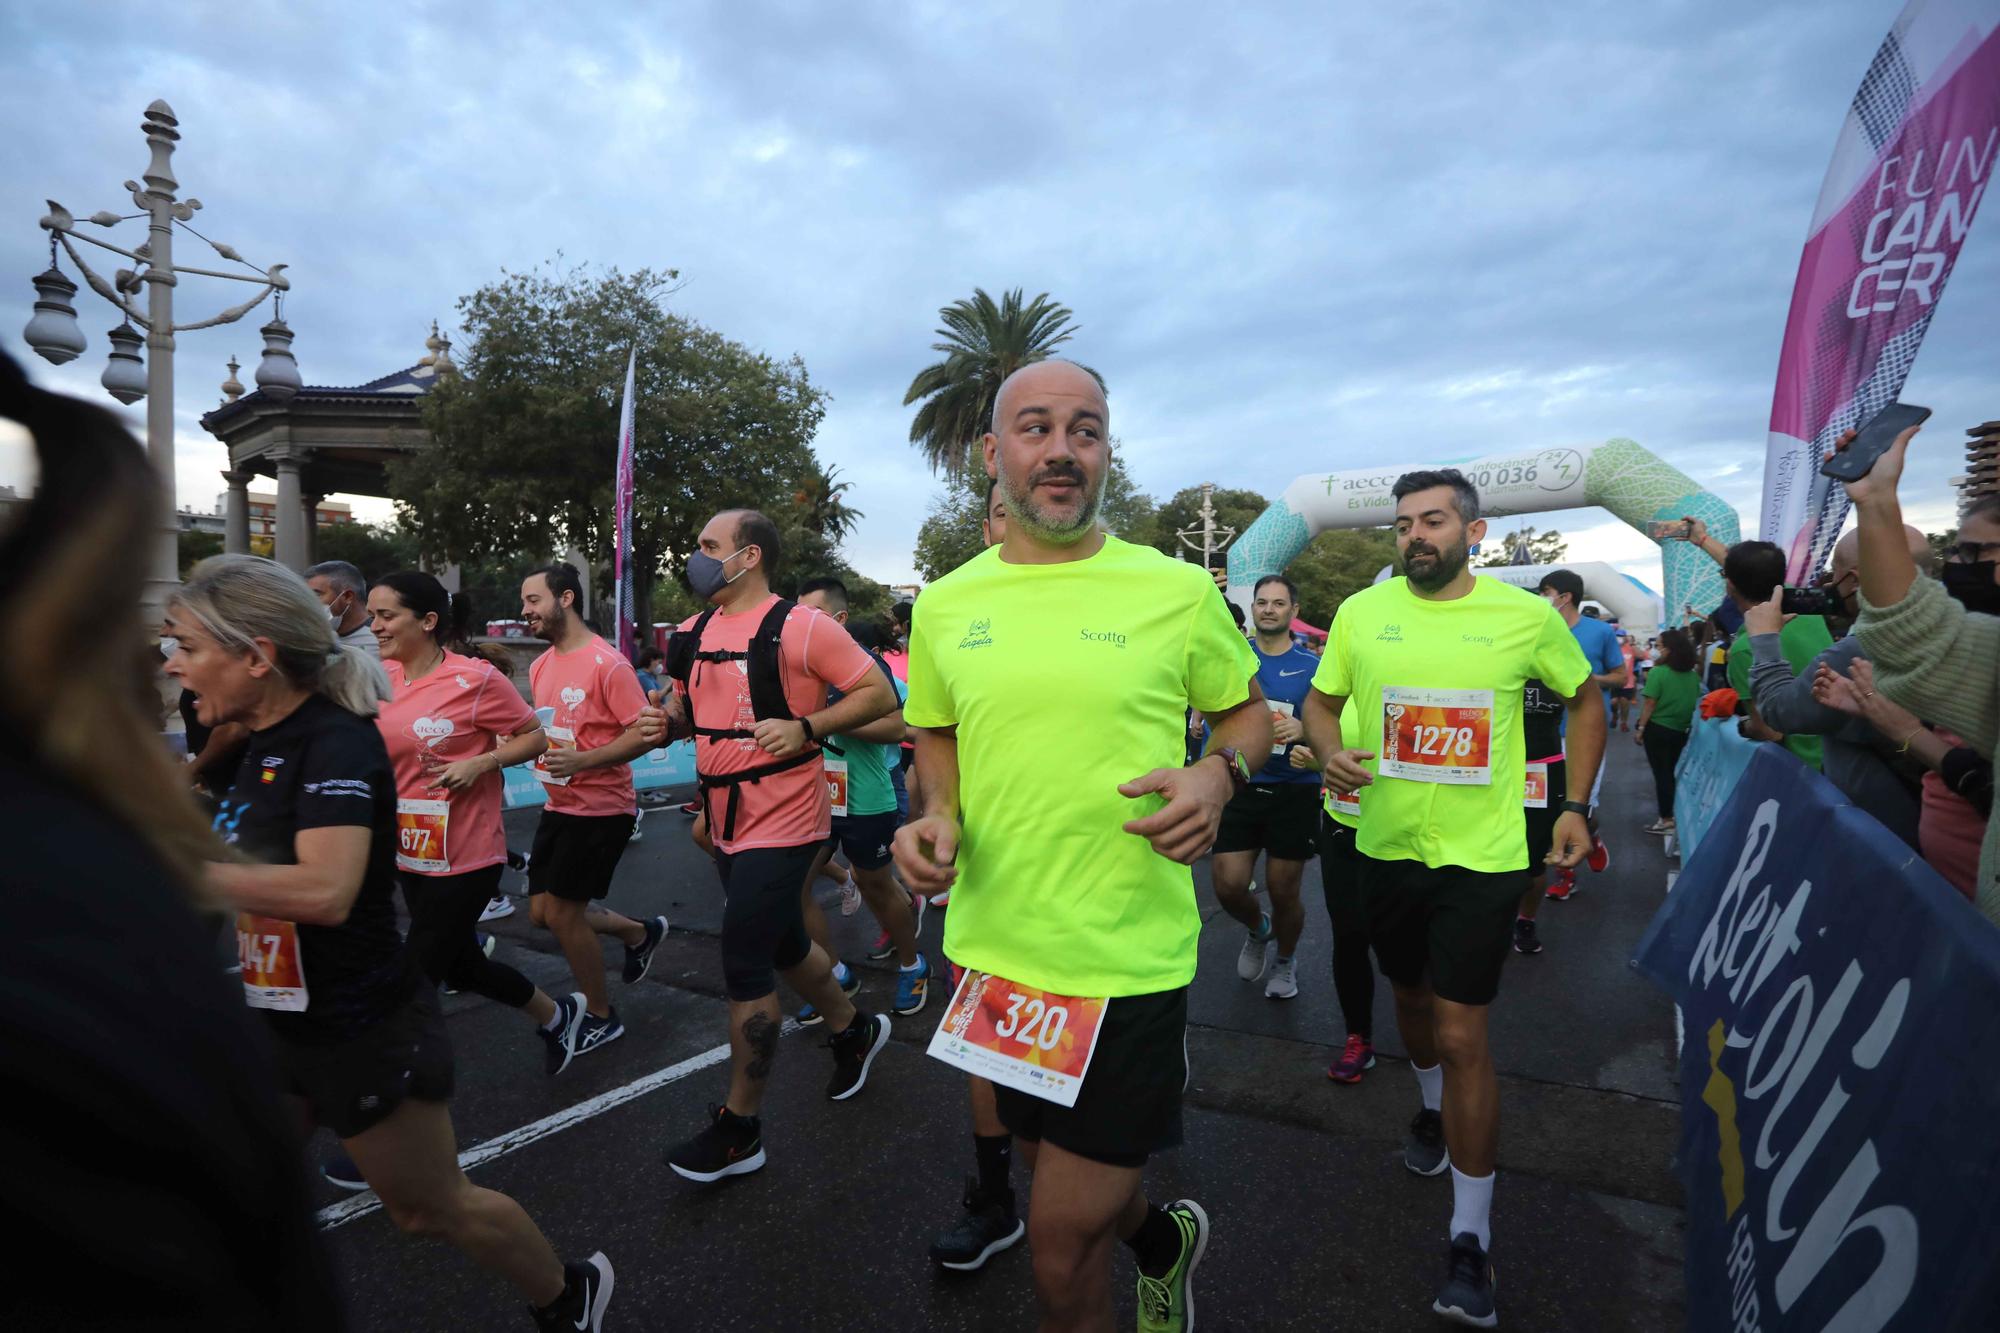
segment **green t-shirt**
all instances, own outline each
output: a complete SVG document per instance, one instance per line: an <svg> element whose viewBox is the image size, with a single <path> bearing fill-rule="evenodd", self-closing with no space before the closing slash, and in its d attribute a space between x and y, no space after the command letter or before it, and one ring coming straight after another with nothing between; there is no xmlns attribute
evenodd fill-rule
<svg viewBox="0 0 2000 1333"><path fill-rule="evenodd" d="M1360 747L1378 756L1364 763L1376 780L1363 790L1356 848L1379 860L1416 860L1432 867L1455 865L1486 873L1525 869L1523 688L1534 677L1566 696L1580 687L1591 671L1577 640L1559 614L1538 596L1490 577L1478 577L1467 596L1446 602L1422 599L1399 576L1358 592L1341 604L1313 688L1345 701L1341 713L1357 709ZM1393 741L1383 724L1394 718Z"/></svg>
<svg viewBox="0 0 2000 1333"><path fill-rule="evenodd" d="M1323 808L1330 819L1351 829L1358 829L1359 819L1353 812L1365 797L1368 789L1363 789L1345 798L1337 798L1331 790L1322 785ZM1340 717L1341 743L1343 749L1363 748L1360 725L1361 709L1350 707L1342 708Z"/></svg>
<svg viewBox="0 0 2000 1333"><path fill-rule="evenodd" d="M1702 693L1700 679L1694 671L1673 670L1662 663L1654 666L1647 676L1642 697L1656 701L1648 724L1682 732L1688 732Z"/></svg>
<svg viewBox="0 0 2000 1333"><path fill-rule="evenodd" d="M900 756L900 742L880 744L843 736L827 738L823 748L827 758L846 761L848 774L846 811L848 817L878 815L895 810L897 805L891 773ZM884 668L900 703L907 698L907 687Z"/></svg>
<svg viewBox="0 0 2000 1333"><path fill-rule="evenodd" d="M1785 622L1780 632L1780 652L1796 674L1803 672L1820 652L1831 646L1832 638L1823 617L1799 615ZM1746 629L1740 629L1730 647L1725 664L1730 685L1745 705L1755 702L1750 677L1754 659ZM1787 734L1784 743L1786 748L1815 770L1821 769L1821 741L1819 735Z"/></svg>
<svg viewBox="0 0 2000 1333"><path fill-rule="evenodd" d="M1091 997L1135 995L1177 988L1193 980L1200 923L1190 869L1167 859L1121 825L1164 807L1159 795L1127 799L1116 788L1157 768L1178 768L1185 762L1185 709L1220 712L1245 702L1257 663L1207 572L1109 536L1088 559L1052 565L1009 565L993 547L926 587L915 603L909 653L907 722L922 728L956 727L962 836L943 947L956 964L1062 994Z"/></svg>

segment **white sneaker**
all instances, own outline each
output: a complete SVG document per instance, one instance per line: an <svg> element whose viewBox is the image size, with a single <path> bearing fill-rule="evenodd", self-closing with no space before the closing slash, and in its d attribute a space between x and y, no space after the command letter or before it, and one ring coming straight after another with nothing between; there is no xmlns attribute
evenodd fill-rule
<svg viewBox="0 0 2000 1333"><path fill-rule="evenodd" d="M839 887L839 914L844 917L855 915L862 904L862 895L851 872Z"/></svg>
<svg viewBox="0 0 2000 1333"><path fill-rule="evenodd" d="M1298 993L1296 978L1296 959L1277 958L1265 989L1266 999L1294 999Z"/></svg>
<svg viewBox="0 0 2000 1333"><path fill-rule="evenodd" d="M478 919L480 923L502 919L513 915L517 909L511 897L499 893L491 898Z"/></svg>
<svg viewBox="0 0 2000 1333"><path fill-rule="evenodd" d="M1264 917L1259 932L1248 932L1239 955L1237 967L1240 978L1248 982L1254 982L1263 975L1270 963L1275 951L1275 941L1269 919Z"/></svg>

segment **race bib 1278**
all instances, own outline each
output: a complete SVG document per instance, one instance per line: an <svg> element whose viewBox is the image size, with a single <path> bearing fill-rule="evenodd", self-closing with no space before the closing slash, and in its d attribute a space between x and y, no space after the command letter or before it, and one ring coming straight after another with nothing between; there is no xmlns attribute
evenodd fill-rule
<svg viewBox="0 0 2000 1333"><path fill-rule="evenodd" d="M1383 688L1383 740L1377 775L1408 780L1461 785L1485 785L1491 781L1491 738L1494 695L1491 690L1447 690L1389 686Z"/></svg>

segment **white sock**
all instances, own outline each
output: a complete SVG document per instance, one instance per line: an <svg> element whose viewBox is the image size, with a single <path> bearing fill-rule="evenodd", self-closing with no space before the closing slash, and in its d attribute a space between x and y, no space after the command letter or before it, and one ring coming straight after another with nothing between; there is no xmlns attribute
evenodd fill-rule
<svg viewBox="0 0 2000 1333"><path fill-rule="evenodd" d="M905 974L915 973L922 969L924 965L924 960L920 955L917 960L911 964L906 966L899 964L898 971Z"/></svg>
<svg viewBox="0 0 2000 1333"><path fill-rule="evenodd" d="M1454 1204L1448 1239L1469 1231L1476 1237L1482 1250L1490 1250L1489 1214L1495 1178L1493 1174L1477 1177L1465 1175L1453 1167L1452 1173Z"/></svg>
<svg viewBox="0 0 2000 1333"><path fill-rule="evenodd" d="M851 977L850 968L843 962L836 962L833 969L833 975L838 985L846 986Z"/></svg>
<svg viewBox="0 0 2000 1333"><path fill-rule="evenodd" d="M1412 1063L1411 1067L1419 1084L1424 1109L1440 1112L1443 1079L1441 1064L1425 1068Z"/></svg>

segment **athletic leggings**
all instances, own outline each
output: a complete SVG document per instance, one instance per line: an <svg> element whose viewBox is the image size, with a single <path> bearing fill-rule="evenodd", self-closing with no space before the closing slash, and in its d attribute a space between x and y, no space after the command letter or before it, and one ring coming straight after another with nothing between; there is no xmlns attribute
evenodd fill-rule
<svg viewBox="0 0 2000 1333"><path fill-rule="evenodd" d="M1332 969L1333 982L1347 1031L1372 1040L1372 1017L1376 986L1370 954L1368 919L1359 877L1362 860L1354 846L1354 831L1321 813L1317 832L1326 905L1333 932Z"/></svg>
<svg viewBox="0 0 2000 1333"><path fill-rule="evenodd" d="M497 864L457 875L434 876L405 873L399 874L410 919L407 947L432 982L481 995L516 1009L528 1005L537 987L517 970L487 958L476 944L475 928L484 906L497 891L503 866Z"/></svg>
<svg viewBox="0 0 2000 1333"><path fill-rule="evenodd" d="M1688 740L1688 732L1674 730L1655 723L1647 723L1642 734L1643 747L1652 771L1661 820L1674 818L1674 802L1676 787L1675 772L1678 761Z"/></svg>

